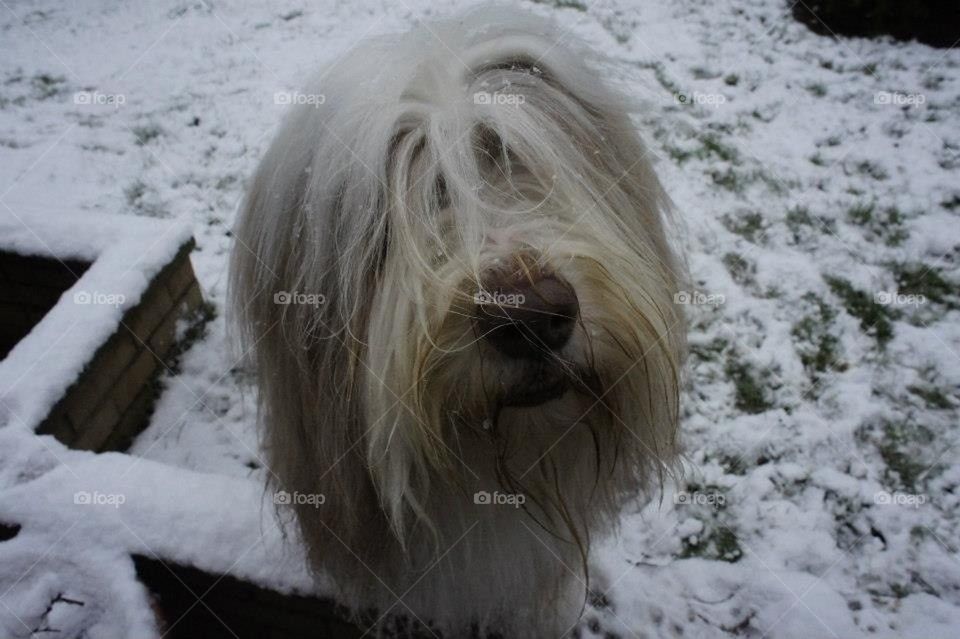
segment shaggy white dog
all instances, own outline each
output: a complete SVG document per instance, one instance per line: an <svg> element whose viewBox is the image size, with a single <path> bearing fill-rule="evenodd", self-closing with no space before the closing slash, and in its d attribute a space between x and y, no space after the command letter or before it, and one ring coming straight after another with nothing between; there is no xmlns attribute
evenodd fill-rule
<svg viewBox="0 0 960 639"><path fill-rule="evenodd" d="M314 77L299 97L253 178L236 227L231 270L232 305L245 347L254 354L269 472L283 512L292 512L314 568L336 580L344 603L380 629L396 614L438 626L452 636L491 631L522 637L560 635L577 622L588 585L587 555L593 539L614 529L622 505L652 492L677 458L678 383L684 354L684 319L673 297L683 284L664 228L669 204L628 115L627 101L600 81L600 65L550 21L495 8L419 27L405 35L370 39Z"/></svg>

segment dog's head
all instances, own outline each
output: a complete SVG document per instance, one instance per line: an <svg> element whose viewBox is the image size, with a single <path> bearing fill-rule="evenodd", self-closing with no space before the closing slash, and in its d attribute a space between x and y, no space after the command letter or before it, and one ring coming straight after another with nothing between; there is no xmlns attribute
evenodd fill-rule
<svg viewBox="0 0 960 639"><path fill-rule="evenodd" d="M576 474L569 464L584 466L595 487L616 477L608 503L645 485L675 459L679 379L684 347L683 316L674 302L681 271L663 229L669 204L627 113L626 100L600 82L584 51L542 21L514 16L471 31L458 22L429 26L409 36L376 40L347 55L315 78L305 95L316 97L293 110L256 173L237 226L231 278L234 305L247 346L256 354L270 452L281 484L300 491L311 482L335 481L346 494L357 490L362 468L378 502L401 537L407 516L428 517L427 494L437 478L476 477L486 456L502 481L535 492L534 482L561 484L558 472Z"/></svg>

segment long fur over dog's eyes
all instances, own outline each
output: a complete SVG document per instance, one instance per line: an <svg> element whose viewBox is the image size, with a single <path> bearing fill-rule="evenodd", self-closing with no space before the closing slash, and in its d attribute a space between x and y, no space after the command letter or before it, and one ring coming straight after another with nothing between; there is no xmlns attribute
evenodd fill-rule
<svg viewBox="0 0 960 639"><path fill-rule="evenodd" d="M232 312L241 342L255 366L270 484L274 490L326 496L322 506L294 503L290 509L315 568L335 578L348 605L389 609L403 591L406 609L449 623L485 622L525 628L558 619L569 582L564 565L584 574L591 536L612 530L622 504L648 494L676 461L679 383L684 354L684 319L672 298L682 285L682 269L664 230L670 205L630 119L630 102L601 82L601 64L549 21L497 9L419 27L407 35L376 38L333 62L310 81L303 94L324 97L293 107L254 175L236 225L230 280ZM472 320L475 294L503 264L568 282L580 300L576 328L569 344L549 361L569 381L571 392L538 408L515 408L505 398L531 372L488 348ZM477 490L525 494L523 508L487 508L472 499Z"/></svg>

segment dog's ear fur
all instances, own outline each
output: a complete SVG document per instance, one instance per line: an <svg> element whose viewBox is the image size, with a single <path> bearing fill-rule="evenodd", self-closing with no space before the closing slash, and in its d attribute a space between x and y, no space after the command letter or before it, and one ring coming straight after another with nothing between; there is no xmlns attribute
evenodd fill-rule
<svg viewBox="0 0 960 639"><path fill-rule="evenodd" d="M244 356L256 370L262 439L269 490L325 495L323 507L294 502L296 521L311 553L339 542L363 554L363 538L350 539L350 531L361 531L384 520L365 462L363 400L358 388L367 309L361 303L371 298L382 250L375 225L366 228L366 237L355 235L358 225L345 223L344 206L378 208L380 202L358 202L347 193L349 180L363 178L330 163L343 155L325 158L314 131L323 126L323 109L298 108L284 124L253 177L234 228L235 246L230 260L229 295L234 329ZM346 273L339 260L346 251L367 251L370 265L362 274ZM316 304L290 303L294 294L315 296ZM339 540L331 536L328 522L335 522Z"/></svg>

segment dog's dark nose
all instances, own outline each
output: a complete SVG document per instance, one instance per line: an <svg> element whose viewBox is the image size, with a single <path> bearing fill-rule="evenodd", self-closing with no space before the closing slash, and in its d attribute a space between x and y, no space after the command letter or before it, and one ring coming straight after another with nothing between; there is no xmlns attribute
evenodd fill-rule
<svg viewBox="0 0 960 639"><path fill-rule="evenodd" d="M476 307L474 319L479 335L500 352L510 358L536 358L561 349L567 342L572 334L579 309L578 299L572 285L554 276L532 278L527 275L516 274L503 278L492 278L485 284L488 288L479 292L476 298Z"/></svg>

